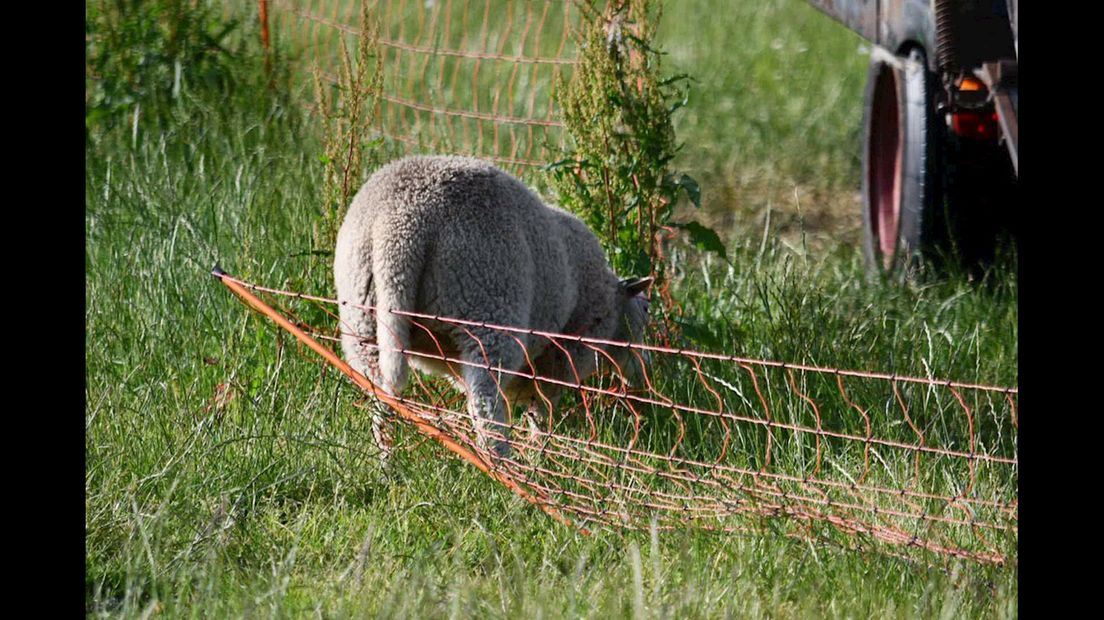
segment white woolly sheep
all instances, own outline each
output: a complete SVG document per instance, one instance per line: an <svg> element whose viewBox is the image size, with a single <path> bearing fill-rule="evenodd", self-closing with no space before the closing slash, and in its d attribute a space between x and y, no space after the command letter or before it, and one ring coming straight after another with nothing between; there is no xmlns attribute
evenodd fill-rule
<svg viewBox="0 0 1104 620"><path fill-rule="evenodd" d="M342 325L342 345L346 361L390 394L398 396L407 383L408 359L399 350L418 351L463 360L464 364L448 364L411 354L409 363L424 371L448 376L464 390L480 443L486 446L485 421L505 422L504 396L509 403L539 404L532 380L487 370L488 366L531 373L524 347L538 375L573 382L596 372L598 363L593 345L561 340L571 360L546 338L473 326L460 327L437 321L418 321L420 328L394 310L610 340L640 341L647 319L649 278L621 280L611 270L595 235L574 214L546 205L521 182L486 161L459 156L416 156L397 160L379 169L355 195L337 237L334 271ZM624 347L611 347L607 352L629 375L639 372L639 358ZM376 440L386 456L389 440L379 414L372 419ZM561 390L544 382L539 390L555 406ZM500 455L509 450L505 441L493 445ZM375 306L375 316L356 306ZM374 337L379 348L366 346L366 340Z"/></svg>

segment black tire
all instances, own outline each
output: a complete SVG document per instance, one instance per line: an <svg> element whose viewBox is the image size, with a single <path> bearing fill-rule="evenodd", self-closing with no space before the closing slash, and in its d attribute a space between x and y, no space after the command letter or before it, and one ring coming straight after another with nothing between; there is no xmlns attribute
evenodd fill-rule
<svg viewBox="0 0 1104 620"><path fill-rule="evenodd" d="M863 197L863 250L867 271L873 276L898 276L914 272L920 263L920 256L941 244L941 227L936 220L939 209L934 208L939 194L933 170L938 159L937 133L934 126L934 77L926 68L923 55L915 49L907 58L885 59L873 57L869 72L864 106Z"/></svg>
<svg viewBox="0 0 1104 620"><path fill-rule="evenodd" d="M959 137L948 131L943 146L940 178L942 203L933 224L942 229L936 231L945 242L930 249L930 262L937 270L960 269L979 277L1000 258L1000 248L1015 248L1018 234L1017 224L1019 204L1017 175L1006 147L995 141Z"/></svg>

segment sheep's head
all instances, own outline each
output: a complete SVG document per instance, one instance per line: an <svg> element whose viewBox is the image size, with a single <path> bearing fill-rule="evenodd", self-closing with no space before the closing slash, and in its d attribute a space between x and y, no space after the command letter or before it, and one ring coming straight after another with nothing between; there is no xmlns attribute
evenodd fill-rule
<svg viewBox="0 0 1104 620"><path fill-rule="evenodd" d="M622 309L619 315L617 330L611 338L616 341L641 342L648 322L649 301L648 295L654 279L651 277L620 280L619 292ZM634 350L623 347L612 347L609 352L623 372L630 383L637 383L650 361L650 357L646 351Z"/></svg>

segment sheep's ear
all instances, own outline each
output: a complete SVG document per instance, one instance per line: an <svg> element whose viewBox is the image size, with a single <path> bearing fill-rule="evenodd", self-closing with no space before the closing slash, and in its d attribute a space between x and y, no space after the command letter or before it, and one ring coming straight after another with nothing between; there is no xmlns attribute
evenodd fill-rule
<svg viewBox="0 0 1104 620"><path fill-rule="evenodd" d="M621 281L621 285L629 296L641 295L647 293L654 280L653 276L641 278L625 279Z"/></svg>

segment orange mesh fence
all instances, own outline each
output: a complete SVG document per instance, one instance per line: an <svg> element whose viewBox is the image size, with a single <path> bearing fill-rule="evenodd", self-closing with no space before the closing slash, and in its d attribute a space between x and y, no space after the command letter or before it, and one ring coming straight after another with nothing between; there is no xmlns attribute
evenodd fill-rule
<svg viewBox="0 0 1104 620"><path fill-rule="evenodd" d="M339 342L343 332L320 325L340 325L336 300L257 286L216 272L225 284L297 337L404 420L556 518L583 528L697 528L729 532L762 531L898 555L1004 563L1014 554L1017 534L1018 430L1018 389L874 372L828 368L639 344L608 341L398 311L435 344L401 351L409 359L433 360L454 370L475 366L491 370L503 398L519 382L531 384L537 406L526 410L525 403L508 403L505 422L472 424L463 394L443 381L413 373L408 388L395 398L344 363L324 342ZM521 367L503 367L480 341L481 359L461 359L457 344L441 341L442 325L477 339L476 333L506 334L525 355ZM581 357L567 354L570 347L602 362L605 370L592 376L544 376L537 372L533 356L553 348L566 354L573 370ZM621 356L643 370L631 386L617 360ZM506 453L484 449L488 437L510 444ZM387 347L369 335L359 336L368 347ZM563 397L548 413L555 392ZM314 327L299 317L314 316Z"/></svg>
<svg viewBox="0 0 1104 620"><path fill-rule="evenodd" d="M565 139L553 93L558 77L568 77L574 63L572 31L585 16L573 0L368 0L380 23L379 48L382 54L383 79L377 130L395 153L448 152L481 156L518 175L558 159ZM336 86L340 85L341 45L354 52L360 31L360 3L349 0L269 0L263 3L274 41L282 41L291 53L295 79L308 81L315 66L324 80Z"/></svg>

